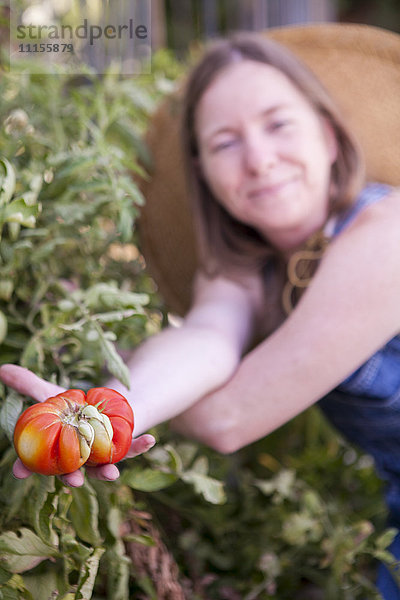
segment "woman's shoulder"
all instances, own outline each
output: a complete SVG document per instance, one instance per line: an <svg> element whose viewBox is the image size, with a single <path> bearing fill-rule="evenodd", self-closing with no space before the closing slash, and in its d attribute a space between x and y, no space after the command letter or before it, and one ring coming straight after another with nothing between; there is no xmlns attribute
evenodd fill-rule
<svg viewBox="0 0 400 600"><path fill-rule="evenodd" d="M362 191L357 202L359 207L358 212L356 209L356 214L360 214L360 217L365 216L365 220L377 220L381 217L383 221L393 219L396 225L400 217L400 187L391 186L382 184L371 184Z"/></svg>
<svg viewBox="0 0 400 600"><path fill-rule="evenodd" d="M360 223L366 220L375 219L381 214L383 218L387 216L395 218L400 218L400 187L396 187L381 183L374 182L366 184L355 199L352 205L336 217L332 230L333 237L337 235L347 228L351 223L356 222Z"/></svg>

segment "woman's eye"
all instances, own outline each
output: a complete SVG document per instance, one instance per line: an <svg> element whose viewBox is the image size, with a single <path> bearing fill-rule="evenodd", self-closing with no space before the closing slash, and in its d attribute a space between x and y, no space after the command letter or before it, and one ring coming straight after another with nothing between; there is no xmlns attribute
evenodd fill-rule
<svg viewBox="0 0 400 600"><path fill-rule="evenodd" d="M220 142L214 145L213 150L213 152L217 152L226 149L233 147L237 142L237 140L235 139L229 139Z"/></svg>
<svg viewBox="0 0 400 600"><path fill-rule="evenodd" d="M280 119L282 120L277 120L272 122L268 124L267 129L271 131L277 131L287 127L290 125L290 121L286 119Z"/></svg>

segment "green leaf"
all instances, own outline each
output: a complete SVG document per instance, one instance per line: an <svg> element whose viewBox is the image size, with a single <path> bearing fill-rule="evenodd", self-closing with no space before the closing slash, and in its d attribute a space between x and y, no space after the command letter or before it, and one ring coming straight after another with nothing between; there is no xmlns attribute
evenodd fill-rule
<svg viewBox="0 0 400 600"><path fill-rule="evenodd" d="M9 221L8 224L8 230L10 239L15 242L18 238L20 234L21 229L21 225L17 222L13 222Z"/></svg>
<svg viewBox="0 0 400 600"><path fill-rule="evenodd" d="M201 494L204 498L204 499L213 504L222 504L226 502L226 496L223 483L215 479L192 470L189 470L181 475L182 480L194 486L196 493Z"/></svg>
<svg viewBox="0 0 400 600"><path fill-rule="evenodd" d="M69 225L76 223L83 222L89 218L95 216L99 209L99 205L105 202L105 199L100 202L99 198L97 202L86 205L81 202L75 202L71 200L71 188L69 187L67 194L64 194L64 200L62 204L59 202L55 208L57 218L61 218L63 222Z"/></svg>
<svg viewBox="0 0 400 600"><path fill-rule="evenodd" d="M12 390L8 394L0 409L0 426L7 436L10 441L14 440L13 439L13 434L15 425L22 410L23 406L23 401L21 396L16 392Z"/></svg>
<svg viewBox="0 0 400 600"><path fill-rule="evenodd" d="M98 339L101 352L107 367L111 374L115 376L127 389L130 389L130 375L128 367L124 363L121 357L118 353L113 343L108 340L100 327L96 327L99 337Z"/></svg>
<svg viewBox="0 0 400 600"><path fill-rule="evenodd" d="M390 545L396 536L398 532L398 530L394 528L389 528L383 533L378 537L375 543L377 548L381 550L387 549Z"/></svg>
<svg viewBox="0 0 400 600"><path fill-rule="evenodd" d="M3 496L2 517L8 522L22 514L26 505L26 498L30 496L36 485L37 475L28 478L23 480L18 480L12 476L12 464L15 460L17 456L14 447L10 447L7 452L3 455L2 463L3 475Z"/></svg>
<svg viewBox="0 0 400 600"><path fill-rule="evenodd" d="M31 507L31 519L36 532L43 541L52 545L58 546L58 536L53 527L53 522L57 507L58 499L55 493L55 482L54 477L48 477L42 476L39 481L39 485L36 491Z"/></svg>
<svg viewBox="0 0 400 600"><path fill-rule="evenodd" d="M114 506L110 501L108 497L105 499L103 495L99 500L100 504L107 504L108 506L106 519L107 523L108 530L115 540L120 539L121 535L121 513L117 506Z"/></svg>
<svg viewBox="0 0 400 600"><path fill-rule="evenodd" d="M73 557L74 561L76 561L84 563L89 558L91 554L93 549L87 545L82 542L77 540L75 532L72 528L71 533L63 532L62 537L62 544L65 557ZM75 563L73 565L73 571L76 567ZM70 525L69 521L67 525Z"/></svg>
<svg viewBox="0 0 400 600"><path fill-rule="evenodd" d="M54 592L59 588L57 574L55 570L49 569L44 573L26 574L23 576L23 580L26 587L30 592L34 600L46 600L54 597Z"/></svg>
<svg viewBox="0 0 400 600"><path fill-rule="evenodd" d="M209 466L208 465L208 461L207 457L203 456L200 456L193 464L191 469L192 471L201 475L207 475L208 473Z"/></svg>
<svg viewBox="0 0 400 600"><path fill-rule="evenodd" d="M26 345L21 355L20 362L21 366L25 367L32 370L37 371L38 367L42 366L44 359L44 349L43 344L41 339L35 336L34 335Z"/></svg>
<svg viewBox="0 0 400 600"><path fill-rule="evenodd" d="M106 132L107 138L113 141L116 137L116 140L121 142L126 145L126 147L130 152L133 147L136 150L141 163L148 168L151 164L151 160L149 151L142 139L137 133L131 125L126 123L126 121L116 121L111 123Z"/></svg>
<svg viewBox="0 0 400 600"><path fill-rule="evenodd" d="M10 162L6 158L2 158L0 161L0 206L7 204L11 198L14 192L16 184L16 177L14 169Z"/></svg>
<svg viewBox="0 0 400 600"><path fill-rule="evenodd" d="M98 520L99 516L99 508L95 492L87 481L81 488L71 488L71 492L73 499L69 509L69 513L70 517L78 536L83 540L94 546L98 546L101 542Z"/></svg>
<svg viewBox="0 0 400 600"><path fill-rule="evenodd" d="M14 284L12 279L8 278L2 278L4 279L0 279L0 300L3 300L8 302L11 298L12 293L14 289Z"/></svg>
<svg viewBox="0 0 400 600"><path fill-rule="evenodd" d="M165 472L171 472L179 476L183 470L183 464L182 459L176 448L170 444L166 444L163 446L157 446L148 453L146 454L146 458L153 464L155 469L161 470Z"/></svg>
<svg viewBox="0 0 400 600"><path fill-rule="evenodd" d="M184 442L179 444L179 455L181 459L182 463L182 468L188 468L192 462L197 453L199 449L198 445L194 442Z"/></svg>
<svg viewBox="0 0 400 600"><path fill-rule="evenodd" d="M322 527L318 519L314 519L304 512L292 513L289 518L285 521L282 532L282 538L289 544L295 546L303 546L311 541L313 541L321 539L323 532Z"/></svg>
<svg viewBox="0 0 400 600"><path fill-rule="evenodd" d="M0 588L6 583L10 580L13 575L11 572L5 569L1 566L0 567Z"/></svg>
<svg viewBox="0 0 400 600"><path fill-rule="evenodd" d="M68 243L68 239L60 236L50 240L37 246L31 255L31 259L33 263L41 263L41 262L49 259L49 257L54 256L54 254L58 249L58 247L62 247Z"/></svg>
<svg viewBox="0 0 400 600"><path fill-rule="evenodd" d="M388 564L389 565L394 565L398 563L398 559L391 553L389 551L383 550L378 550L373 553L375 558L380 561Z"/></svg>
<svg viewBox="0 0 400 600"><path fill-rule="evenodd" d="M151 492L160 490L171 485L178 479L177 475L153 469L142 469L137 467L123 471L121 478L122 482L134 489L147 492Z"/></svg>
<svg viewBox="0 0 400 600"><path fill-rule="evenodd" d="M27 528L21 528L17 532L9 531L0 535L0 553L8 569L14 573L21 573L31 569L44 560L59 556L57 548L42 541L37 535Z"/></svg>
<svg viewBox="0 0 400 600"><path fill-rule="evenodd" d="M106 564L108 568L107 579L108 598L115 600L129 600L129 578L131 562L125 553L125 544L119 539L111 548L109 548L104 556L103 564Z"/></svg>
<svg viewBox="0 0 400 600"><path fill-rule="evenodd" d="M26 227L35 227L37 218L40 212L40 205L37 204L33 205L29 204L30 200L26 201L23 197L14 200L5 206L0 213L0 219L2 222L17 223Z"/></svg>
<svg viewBox="0 0 400 600"><path fill-rule="evenodd" d="M113 309L113 310L133 308L137 309L142 306L148 304L149 300L148 294L140 293L142 294L122 290L118 288L114 282L108 283L100 283L89 288L85 295L85 301L88 307L97 310L101 307Z"/></svg>
<svg viewBox="0 0 400 600"><path fill-rule="evenodd" d="M274 501L279 502L285 499L293 499L295 495L296 477L296 473L290 469L282 469L275 477L270 480L256 480L254 483L260 490L264 494L268 496L274 494Z"/></svg>
<svg viewBox="0 0 400 600"><path fill-rule="evenodd" d="M65 162L64 166L63 166L56 171L55 181L68 178L72 179L71 176L76 175L82 176L86 171L90 171L96 164L98 157L94 154L94 150L87 148L86 152L81 154L80 156L70 156Z"/></svg>
<svg viewBox="0 0 400 600"><path fill-rule="evenodd" d="M29 591L25 586L24 582L21 576L17 574L14 574L4 587L0 589L0 596L1 600L35 600Z"/></svg>
<svg viewBox="0 0 400 600"><path fill-rule="evenodd" d="M137 311L133 309L128 310L112 311L104 313L100 313L93 316L93 319L99 322L108 323L122 321L126 319L136 315Z"/></svg>
<svg viewBox="0 0 400 600"><path fill-rule="evenodd" d="M169 456L169 466L174 473L180 475L183 470L183 465L181 457L176 449L170 444L166 444L164 447Z"/></svg>
<svg viewBox="0 0 400 600"><path fill-rule="evenodd" d="M100 559L104 552L104 548L96 548L93 553L83 566L78 586L77 594L77 598L81 598L84 600L91 598L95 581L98 571Z"/></svg>
<svg viewBox="0 0 400 600"><path fill-rule="evenodd" d="M120 507L114 504L116 497L115 495L113 499L103 500L107 505L107 522L108 530L114 539L114 543L110 542L103 559L103 564L108 565L107 582L108 597L113 600L129 600L129 578L131 562L126 553L126 547L121 536L124 528L123 522L126 518L126 511L121 511Z"/></svg>

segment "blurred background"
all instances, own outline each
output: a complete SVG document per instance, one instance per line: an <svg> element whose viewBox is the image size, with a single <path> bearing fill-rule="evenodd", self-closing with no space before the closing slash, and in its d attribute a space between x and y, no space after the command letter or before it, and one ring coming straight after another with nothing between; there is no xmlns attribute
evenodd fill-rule
<svg viewBox="0 0 400 600"><path fill-rule="evenodd" d="M260 30L268 28L305 23L332 22L358 22L385 28L400 33L400 0L138 0L134 2L126 0L33 0L0 0L0 42L7 45L9 8L11 7L25 23L46 23L56 19L60 22L81 23L84 16L104 17L109 14L126 22L133 17L136 23L142 17L145 22L151 22L151 52L167 47L179 58L183 58L191 44L236 30ZM93 49L86 61L100 73L102 70L102 58L98 49L95 53Z"/></svg>
<svg viewBox="0 0 400 600"><path fill-rule="evenodd" d="M153 43L155 47L168 46L178 53L183 52L192 39L205 39L237 29L256 30L280 26L304 23L333 21L366 23L400 32L400 0L152 0L152 25Z"/></svg>

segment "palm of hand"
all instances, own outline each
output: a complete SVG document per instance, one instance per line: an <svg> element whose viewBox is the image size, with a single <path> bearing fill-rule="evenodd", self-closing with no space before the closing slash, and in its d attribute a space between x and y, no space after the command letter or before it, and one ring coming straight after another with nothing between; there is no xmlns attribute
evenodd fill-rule
<svg viewBox="0 0 400 600"><path fill-rule="evenodd" d="M38 402L43 402L48 398L64 391L64 388L46 381L40 378L32 372L25 368L14 365L2 365L0 368L0 380L6 385L13 388L20 393L31 397ZM107 464L96 467L85 467L87 473L90 477L105 481L115 481L119 476L119 471L115 464ZM154 437L148 434L144 434L132 440L131 446L126 457L129 458L139 455L147 451L154 445L155 441ZM84 474L79 470L60 477L65 484L74 487L78 487L82 485L84 481ZM13 475L19 479L23 479L31 476L31 471L25 467L20 459L17 459L13 467Z"/></svg>

